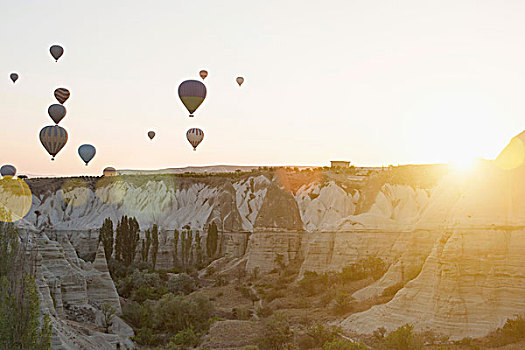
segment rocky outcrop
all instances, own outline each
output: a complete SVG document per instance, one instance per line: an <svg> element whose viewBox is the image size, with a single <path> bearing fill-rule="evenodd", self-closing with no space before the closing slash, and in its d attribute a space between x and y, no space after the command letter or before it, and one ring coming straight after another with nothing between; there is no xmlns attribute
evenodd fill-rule
<svg viewBox="0 0 525 350"><path fill-rule="evenodd" d="M272 183L268 188L264 201L260 209L254 224L255 228L259 230L267 229L282 230L292 230L299 231L303 230L303 225L297 203L291 192Z"/></svg>
<svg viewBox="0 0 525 350"><path fill-rule="evenodd" d="M53 329L52 342L52 349L114 349L117 343L128 349L134 348L133 342L129 338L134 335L132 329L116 315L109 333L103 333L103 316L100 308L105 304L112 305L119 314L121 309L117 292L109 274L105 260L103 249L99 249L93 265L78 258L66 235L60 236L60 243L49 239L45 234L33 232L25 232L31 243L31 250L36 256L36 281L41 304L41 311L50 315Z"/></svg>

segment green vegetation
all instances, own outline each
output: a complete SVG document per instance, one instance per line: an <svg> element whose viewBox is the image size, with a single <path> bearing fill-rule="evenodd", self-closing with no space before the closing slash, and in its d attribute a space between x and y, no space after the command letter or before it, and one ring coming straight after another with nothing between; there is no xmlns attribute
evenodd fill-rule
<svg viewBox="0 0 525 350"><path fill-rule="evenodd" d="M502 346L520 341L525 339L525 319L523 315L519 315L512 319L507 319L506 323L500 328L493 332L487 337L490 345L495 346Z"/></svg>
<svg viewBox="0 0 525 350"><path fill-rule="evenodd" d="M217 226L214 221L208 226L208 230L206 240L206 244L207 256L212 259L215 255L217 250L218 242L218 230Z"/></svg>
<svg viewBox="0 0 525 350"><path fill-rule="evenodd" d="M155 223L152 228L151 235L152 244L151 242L152 254L152 266L154 270L156 266L156 265L158 250L159 245L158 232L158 227Z"/></svg>
<svg viewBox="0 0 525 350"><path fill-rule="evenodd" d="M51 327L48 315L44 315L39 322L40 310L39 299L34 278L35 271L31 270L32 264L27 261L24 248L20 243L17 229L11 224L0 224L0 348L7 349L29 349L42 350L51 348Z"/></svg>
<svg viewBox="0 0 525 350"><path fill-rule="evenodd" d="M102 242L104 249L106 261L110 260L113 253L114 236L113 229L113 223L110 218L106 218L103 222L102 226L99 230L99 242Z"/></svg>
<svg viewBox="0 0 525 350"><path fill-rule="evenodd" d="M115 246L115 256L116 260L123 262L125 266L130 266L134 259L136 254L136 250L140 239L139 234L140 230L138 222L135 218L128 218L127 216L123 216L117 224Z"/></svg>

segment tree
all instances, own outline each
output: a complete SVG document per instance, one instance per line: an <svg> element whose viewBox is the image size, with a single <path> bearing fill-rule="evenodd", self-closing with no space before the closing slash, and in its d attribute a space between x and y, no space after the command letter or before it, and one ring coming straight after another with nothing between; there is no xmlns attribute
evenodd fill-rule
<svg viewBox="0 0 525 350"><path fill-rule="evenodd" d="M293 343L294 333L285 314L280 311L270 318L266 320L264 330L264 335L261 340L260 344L260 348L264 350L274 350L293 349L294 344Z"/></svg>
<svg viewBox="0 0 525 350"><path fill-rule="evenodd" d="M200 233L197 229L195 236L196 246L196 265L199 269L201 267L202 261L202 253L201 238Z"/></svg>
<svg viewBox="0 0 525 350"><path fill-rule="evenodd" d="M218 232L217 225L213 221L208 227L208 231L206 239L206 248L207 256L210 258L214 257L215 254L217 249L218 237Z"/></svg>
<svg viewBox="0 0 525 350"><path fill-rule="evenodd" d="M109 217L104 220L102 225L99 231L99 242L102 242L104 249L106 261L110 260L113 253L114 236L113 229L113 222Z"/></svg>
<svg viewBox="0 0 525 350"><path fill-rule="evenodd" d="M173 267L176 267L177 263L178 247L179 236L179 232L178 230L174 230L174 241L173 260Z"/></svg>
<svg viewBox="0 0 525 350"><path fill-rule="evenodd" d="M406 324L398 328L387 335L384 339L384 344L388 349L397 350L416 350L423 349L423 342L421 338L413 331L413 325Z"/></svg>
<svg viewBox="0 0 525 350"><path fill-rule="evenodd" d="M158 235L158 227L155 223L152 228L152 259L153 269L155 269L157 258L159 244Z"/></svg>
<svg viewBox="0 0 525 350"><path fill-rule="evenodd" d="M151 244L151 232L148 228L145 233L145 240L141 243L143 244L142 255L142 261L147 262L149 257L149 252Z"/></svg>
<svg viewBox="0 0 525 350"><path fill-rule="evenodd" d="M117 225L116 245L115 249L116 253L116 259L123 262L125 266L130 266L134 259L136 254L136 250L140 239L139 234L139 224L135 218L128 218L127 216L123 216Z"/></svg>
<svg viewBox="0 0 525 350"><path fill-rule="evenodd" d="M40 310L40 303L34 277L35 272L31 265L31 259L27 259L25 247L20 245L17 229L11 224L0 224L0 348L9 349L25 349L46 350L51 348L51 328L49 316L45 314L39 322Z"/></svg>
<svg viewBox="0 0 525 350"><path fill-rule="evenodd" d="M109 332L109 328L112 326L113 322L113 318L116 312L115 308L106 302L102 307L101 312L102 310L103 316L103 320L105 331L107 334Z"/></svg>

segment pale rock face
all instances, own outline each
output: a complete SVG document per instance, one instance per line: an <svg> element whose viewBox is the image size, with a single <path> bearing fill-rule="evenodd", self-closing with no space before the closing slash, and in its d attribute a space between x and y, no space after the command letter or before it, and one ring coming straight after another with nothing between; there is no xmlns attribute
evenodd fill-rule
<svg viewBox="0 0 525 350"><path fill-rule="evenodd" d="M60 243L49 239L46 235L32 232L27 234L32 245L31 251L37 255L36 264L36 279L41 306L41 311L50 315L51 323L53 327L52 348L68 350L83 348L114 349L118 342L130 348L134 348L133 342L128 338L133 335L132 328L116 316L111 335L92 330L94 325L100 326L102 318L101 306L106 303L113 305L119 314L121 310L117 292L108 272L103 249L99 250L93 266L78 258L66 235L60 236Z"/></svg>
<svg viewBox="0 0 525 350"><path fill-rule="evenodd" d="M408 242L419 243L418 247L407 247L406 251L381 280L371 287L353 294L360 298L372 297L390 283L403 280L399 275L400 264L411 258L413 266L424 260L421 271L398 292L390 302L351 316L342 322L343 329L366 333L370 333L381 325L390 330L410 322L419 330L431 329L436 332L450 335L454 339L483 336L504 324L505 320L525 310L523 296L525 292L525 275L523 271L525 247L525 233L524 228L525 208L522 203L525 193L525 184L522 180L523 168L512 172L505 172L486 164L473 176L448 176L433 192L428 206L415 227L422 228L434 227L433 231L416 230L409 234ZM425 258L430 242L433 246L429 255Z"/></svg>

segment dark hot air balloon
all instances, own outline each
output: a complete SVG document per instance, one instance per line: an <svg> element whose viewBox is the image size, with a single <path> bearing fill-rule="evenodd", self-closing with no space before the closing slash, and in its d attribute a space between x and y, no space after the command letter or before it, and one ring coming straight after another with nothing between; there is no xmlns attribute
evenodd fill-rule
<svg viewBox="0 0 525 350"><path fill-rule="evenodd" d="M78 153L82 160L86 163L86 167L91 160L92 160L96 153L96 150L94 146L89 144L83 144L85 145L81 145L78 149Z"/></svg>
<svg viewBox="0 0 525 350"><path fill-rule="evenodd" d="M16 175L16 169L14 166L10 165L3 165L0 169L0 175L4 177L6 176L10 176L12 177Z"/></svg>
<svg viewBox="0 0 525 350"><path fill-rule="evenodd" d="M54 45L50 47L50 52L53 57L56 61L63 55L64 51L64 49L60 46L58 45Z"/></svg>
<svg viewBox="0 0 525 350"><path fill-rule="evenodd" d="M58 88L54 91L54 95L57 100L60 104L64 104L68 99L70 96L70 91L64 88Z"/></svg>
<svg viewBox="0 0 525 350"><path fill-rule="evenodd" d="M49 115L55 123L56 124L57 124L65 117L66 113L66 109L63 105L59 104L52 104L48 109L48 113Z"/></svg>
<svg viewBox="0 0 525 350"><path fill-rule="evenodd" d="M10 78L13 82L14 84L18 79L19 77L17 73L11 73L10 76Z"/></svg>
<svg viewBox="0 0 525 350"><path fill-rule="evenodd" d="M180 98L182 102L190 113L189 117L193 117L193 114L202 103L206 96L207 91L205 86L202 82L195 80L188 80L183 82L179 85L178 92Z"/></svg>
<svg viewBox="0 0 525 350"><path fill-rule="evenodd" d="M208 72L205 70L201 70L199 73L200 77L204 80L208 75Z"/></svg>
<svg viewBox="0 0 525 350"><path fill-rule="evenodd" d="M192 128L187 131L187 138L189 142L193 147L195 152L198 145L202 142L204 135L203 131L201 129L197 128Z"/></svg>
<svg viewBox="0 0 525 350"><path fill-rule="evenodd" d="M240 87L244 82L244 78L242 77L238 77L237 76L236 81Z"/></svg>
<svg viewBox="0 0 525 350"><path fill-rule="evenodd" d="M54 160L54 158L58 153L65 145L68 139L68 135L65 129L57 125L53 126L47 126L43 128L40 132L40 140L42 144L47 151L52 157L51 160Z"/></svg>
<svg viewBox="0 0 525 350"><path fill-rule="evenodd" d="M149 131L147 135L148 135L148 136L151 140L155 137L156 133L153 131Z"/></svg>

